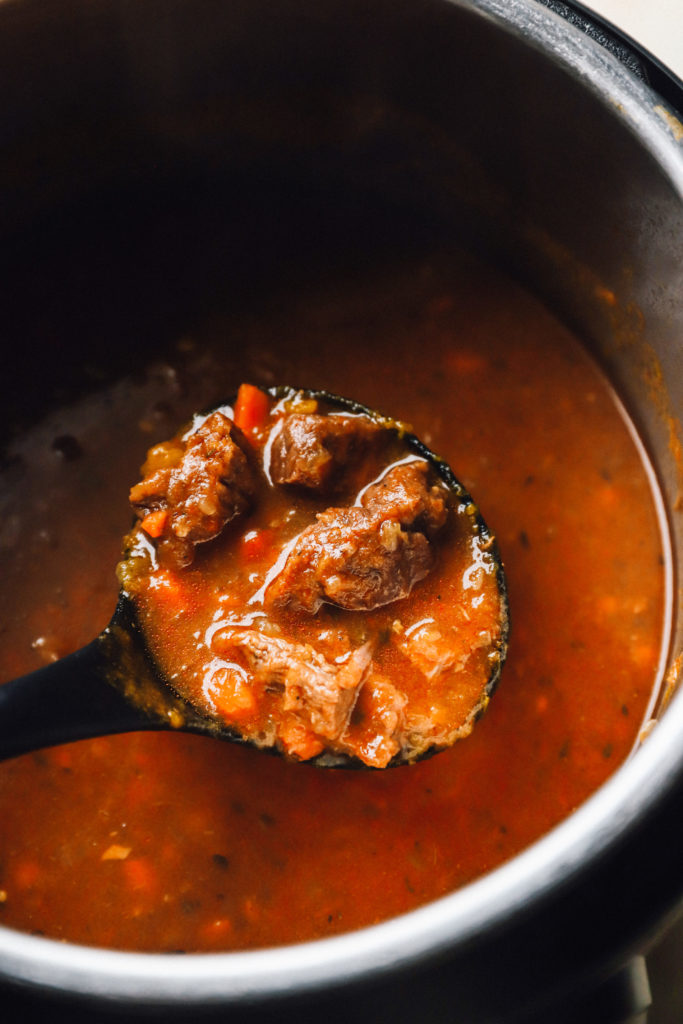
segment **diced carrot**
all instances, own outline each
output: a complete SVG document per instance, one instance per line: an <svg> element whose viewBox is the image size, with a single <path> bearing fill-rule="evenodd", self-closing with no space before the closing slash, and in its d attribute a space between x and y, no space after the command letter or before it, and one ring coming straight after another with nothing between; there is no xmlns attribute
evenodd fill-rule
<svg viewBox="0 0 683 1024"><path fill-rule="evenodd" d="M279 729L278 737L286 753L290 754L302 760L308 760L320 754L324 749L324 744L301 723L295 719L291 718L282 722Z"/></svg>
<svg viewBox="0 0 683 1024"><path fill-rule="evenodd" d="M630 656L633 662L640 667L646 667L651 664L652 665L656 664L657 652L657 648L651 644L640 642L632 642L629 650Z"/></svg>
<svg viewBox="0 0 683 1024"><path fill-rule="evenodd" d="M132 890L143 890L149 893L155 891L158 887L158 878L155 870L152 865L147 859L141 858L134 858L121 861L127 883Z"/></svg>
<svg viewBox="0 0 683 1024"><path fill-rule="evenodd" d="M251 433L259 429L266 422L270 409L270 397L259 388L247 383L242 383L239 388L234 411L234 422L244 433Z"/></svg>
<svg viewBox="0 0 683 1024"><path fill-rule="evenodd" d="M142 528L151 538L158 538L162 534L168 519L168 512L164 509L160 509L149 513L144 517L141 523Z"/></svg>
<svg viewBox="0 0 683 1024"><path fill-rule="evenodd" d="M222 668L213 673L210 689L211 697L219 713L230 721L242 721L251 717L256 709L257 703L254 693L238 672L231 671L227 668Z"/></svg>
<svg viewBox="0 0 683 1024"><path fill-rule="evenodd" d="M159 569L150 576L150 588L155 591L154 599L156 603L168 606L188 605L190 596L189 588L185 587L177 575L169 569Z"/></svg>
<svg viewBox="0 0 683 1024"><path fill-rule="evenodd" d="M274 531L268 528L251 530L242 536L240 545L241 555L244 560L255 560L260 558L265 555L269 548L272 546Z"/></svg>

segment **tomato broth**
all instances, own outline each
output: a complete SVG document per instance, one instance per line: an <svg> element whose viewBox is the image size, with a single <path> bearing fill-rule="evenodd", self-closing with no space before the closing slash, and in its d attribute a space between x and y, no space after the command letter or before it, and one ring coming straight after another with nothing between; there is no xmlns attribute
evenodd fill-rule
<svg viewBox="0 0 683 1024"><path fill-rule="evenodd" d="M503 576L494 541L471 498L446 467L401 425L351 405L340 411L341 399L285 387L276 396L249 384L240 385L235 404L199 416L177 436L150 448L140 481L129 494L138 519L124 545L125 555L117 570L123 593L133 603L146 646L167 681L193 708L260 748L272 747L295 760L322 759L328 768L347 757L376 768L418 759L468 736L495 688L506 652L507 606Z"/></svg>
<svg viewBox="0 0 683 1024"><path fill-rule="evenodd" d="M207 951L247 949L322 937L382 921L462 886L515 855L576 809L629 756L652 709L666 612L663 540L649 470L616 396L580 343L531 296L495 271L464 261L435 262L290 296L251 316L216 315L170 343L167 359L59 411L12 443L3 473L0 530L0 678L9 679L88 643L108 622L116 597L115 567L131 517L126 498L149 446L173 434L194 411L224 402L242 380L329 389L403 420L452 465L496 534L507 574L511 615L510 651L498 690L470 737L428 761L384 771L328 771L198 736L143 733L90 740L24 756L0 765L0 924L59 939L128 950Z"/></svg>

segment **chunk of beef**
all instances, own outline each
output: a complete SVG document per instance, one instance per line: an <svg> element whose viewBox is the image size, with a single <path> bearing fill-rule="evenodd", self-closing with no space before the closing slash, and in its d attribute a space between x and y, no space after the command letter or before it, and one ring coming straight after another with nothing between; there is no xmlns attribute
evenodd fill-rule
<svg viewBox="0 0 683 1024"><path fill-rule="evenodd" d="M434 535L445 523L448 511L446 492L442 486L437 485L427 486L429 464L420 459L395 465L376 483L369 486L362 494L360 500L361 505L372 513L395 520L405 527L420 529L429 536Z"/></svg>
<svg viewBox="0 0 683 1024"><path fill-rule="evenodd" d="M371 644L366 644L353 650L344 663L330 662L311 645L287 641L266 635L256 630L227 627L217 631L212 640L212 650L222 657L240 658L245 664L254 682L283 692L282 710L294 712L319 735L330 740L337 739L345 729L359 691L372 661Z"/></svg>
<svg viewBox="0 0 683 1024"><path fill-rule="evenodd" d="M408 595L414 584L426 576L433 564L433 552L425 534L405 532L397 521L381 518L365 509L355 507L328 510L318 515L315 523L302 532L281 571L269 587L266 596L272 605L289 605L314 614L324 601L348 610L371 610Z"/></svg>
<svg viewBox="0 0 683 1024"><path fill-rule="evenodd" d="M169 550L179 564L189 564L193 558L195 545L209 540L219 534L226 524L248 507L254 492L255 483L247 455L247 443L234 423L220 412L215 412L184 442L173 442L155 449L143 470L146 474L141 482L131 489L130 500L139 518L144 519L152 511L165 512L155 532L161 546Z"/></svg>
<svg viewBox="0 0 683 1024"><path fill-rule="evenodd" d="M361 496L361 505L348 508L331 508L317 515L315 522L299 535L281 570L267 589L266 601L276 606L290 605L314 615L325 601L348 610L372 610L409 595L413 586L428 574L434 562L433 549L425 533L411 527L422 524L432 534L444 524L447 513L446 494L442 487L428 487L426 462L399 465L387 473L381 482L368 488Z"/></svg>
<svg viewBox="0 0 683 1024"><path fill-rule="evenodd" d="M333 483L336 472L368 449L384 432L384 427L368 418L343 415L293 414L284 418L277 427L271 448L269 468L271 479L275 484L297 485L310 489L326 489Z"/></svg>

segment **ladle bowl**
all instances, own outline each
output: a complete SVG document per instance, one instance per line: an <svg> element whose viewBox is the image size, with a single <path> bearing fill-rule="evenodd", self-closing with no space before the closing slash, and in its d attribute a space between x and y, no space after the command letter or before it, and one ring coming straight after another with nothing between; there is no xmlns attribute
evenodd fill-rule
<svg viewBox="0 0 683 1024"><path fill-rule="evenodd" d="M230 742L249 743L238 729L195 705L168 680L151 653L133 599L122 586L112 619L102 633L80 650L0 687L0 760L61 743L124 732L169 730L196 733ZM278 402L296 394L352 415L366 417L397 437L408 455L427 461L454 501L468 508L471 525L485 545L493 563L501 610L501 630L493 645L489 674L482 689L481 700L474 712L475 719L482 713L500 678L508 643L508 605L505 575L495 540L474 501L448 464L431 450L404 423L367 408L356 401L318 389L296 389L284 384L262 390ZM362 762L351 755L326 750L311 761L320 767L363 767ZM443 747L431 747L415 760L429 756ZM279 747L258 745L261 750L279 754ZM232 411L234 398L218 407ZM401 753L390 764L408 763ZM215 409L204 412L200 419L208 417Z"/></svg>

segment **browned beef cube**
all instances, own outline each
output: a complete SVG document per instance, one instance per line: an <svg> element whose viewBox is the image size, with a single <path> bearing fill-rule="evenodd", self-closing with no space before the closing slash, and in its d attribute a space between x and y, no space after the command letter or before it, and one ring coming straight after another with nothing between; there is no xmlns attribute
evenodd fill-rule
<svg viewBox="0 0 683 1024"><path fill-rule="evenodd" d="M447 514L445 491L439 487L427 487L427 465L421 461L400 465L389 471L381 482L367 489L361 496L362 505L349 508L330 508L316 517L316 522L301 533L280 572L268 588L266 600L273 605L289 605L314 614L324 601L349 610L370 610L408 596L413 586L427 575L433 564L433 550L425 533L405 528L420 523L432 533L443 525Z"/></svg>
<svg viewBox="0 0 683 1024"><path fill-rule="evenodd" d="M317 522L302 532L282 571L268 589L267 600L275 605L288 604L314 614L324 601L349 610L369 610L407 596L415 583L426 576L432 565L434 555L424 534L404 532L396 521L384 520L361 508L329 509L317 517Z"/></svg>
<svg viewBox="0 0 683 1024"><path fill-rule="evenodd" d="M272 444L270 460L270 476L274 484L293 484L312 489L325 489L333 483L336 471L367 449L384 431L379 424L367 418L342 415L292 414L283 419Z"/></svg>
<svg viewBox="0 0 683 1024"><path fill-rule="evenodd" d="M214 538L229 521L249 506L254 490L254 480L246 453L247 443L234 423L220 412L214 412L185 443L175 441L153 450L143 471L148 470L143 480L131 489L130 500L138 516L143 519L152 511L163 510L167 512L159 537L159 544L168 546L180 564L189 564L192 560L195 545Z"/></svg>
<svg viewBox="0 0 683 1024"><path fill-rule="evenodd" d="M431 536L444 525L447 515L446 491L438 485L427 486L428 464L422 459L398 464L386 472L379 482L368 487L361 495L360 502L363 507L376 514L395 520L405 527L417 528Z"/></svg>

